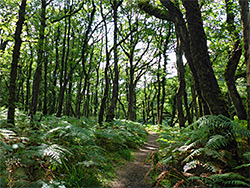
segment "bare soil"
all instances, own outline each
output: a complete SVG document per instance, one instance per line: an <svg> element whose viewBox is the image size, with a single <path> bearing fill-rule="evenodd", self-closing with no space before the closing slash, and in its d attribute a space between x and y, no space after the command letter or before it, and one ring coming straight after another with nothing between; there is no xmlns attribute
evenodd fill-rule
<svg viewBox="0 0 250 188"><path fill-rule="evenodd" d="M158 150L158 143L155 141L158 139L158 135L156 133L150 132L149 133L148 139L147 141L134 155L134 159L135 160L126 162L125 165L121 166L117 171L117 179L111 183L111 188L149 188L153 187L149 182L148 178L145 178L147 172L151 169L151 165L150 161L149 161L145 163L146 159L151 155L151 153Z"/></svg>

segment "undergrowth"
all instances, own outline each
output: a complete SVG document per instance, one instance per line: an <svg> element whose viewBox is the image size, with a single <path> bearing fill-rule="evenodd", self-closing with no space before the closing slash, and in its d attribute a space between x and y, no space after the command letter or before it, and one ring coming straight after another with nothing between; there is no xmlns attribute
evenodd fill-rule
<svg viewBox="0 0 250 188"><path fill-rule="evenodd" d="M96 123L96 121L84 118L80 119L69 117L63 117L59 118L52 116L46 116L42 118L40 122L35 122L31 123L29 117L24 113L17 111L16 116L16 126L12 127L6 123L6 110L1 108L0 115L0 187L41 187L45 188L54 187L105 187L114 175L114 166L122 160L131 160L131 156L130 149L139 147L145 140L147 133L141 124L125 120L116 120L110 124L106 123L101 126Z"/></svg>
<svg viewBox="0 0 250 188"><path fill-rule="evenodd" d="M152 178L156 186L167 187L212 187L216 188L227 187L250 187L250 167L250 154L247 143L247 140L250 136L250 132L245 121L237 123L221 115L217 116L212 115L210 116L204 116L188 127L180 130L176 127L165 126L162 131L159 141L161 147L160 151L152 156L154 166L148 173Z"/></svg>

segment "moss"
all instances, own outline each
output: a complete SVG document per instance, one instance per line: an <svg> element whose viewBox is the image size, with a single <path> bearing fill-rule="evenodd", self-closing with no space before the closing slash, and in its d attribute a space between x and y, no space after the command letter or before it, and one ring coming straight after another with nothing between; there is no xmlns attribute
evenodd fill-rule
<svg viewBox="0 0 250 188"><path fill-rule="evenodd" d="M147 0L140 0L136 2L138 3L137 4L139 8L147 13L160 19L165 20L171 21L170 15L169 15L168 11L165 10L167 9L162 9L158 7L153 5Z"/></svg>

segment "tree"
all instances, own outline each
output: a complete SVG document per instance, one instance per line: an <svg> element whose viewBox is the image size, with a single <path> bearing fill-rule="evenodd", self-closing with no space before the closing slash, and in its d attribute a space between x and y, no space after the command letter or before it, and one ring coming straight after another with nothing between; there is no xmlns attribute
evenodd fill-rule
<svg viewBox="0 0 250 188"><path fill-rule="evenodd" d="M161 3L166 7L168 11L163 11L145 1L139 3L140 7L147 12L152 14L159 18L174 22L175 26L176 35L178 35L180 39L183 44L183 50L185 54L186 58L194 77L198 94L204 99L209 108L210 114L222 114L229 117L228 107L221 92L213 71L210 61L210 58L208 53L206 37L204 30L201 16L200 7L197 0L191 1L182 1L186 11L186 21L184 20L183 15L179 9L178 5L168 0L161 0ZM189 28L185 27L187 22L188 27Z"/></svg>
<svg viewBox="0 0 250 188"><path fill-rule="evenodd" d="M108 72L110 61L110 53L108 47L108 30L107 25L106 18L104 14L102 4L101 7L101 13L104 24L104 29L105 35L104 33L105 39L105 45L106 63L104 72L105 80L105 85L103 97L101 101L100 110L98 116L98 123L101 124L103 123L103 118L106 106L106 102L108 98L109 86L110 85L109 80Z"/></svg>
<svg viewBox="0 0 250 188"><path fill-rule="evenodd" d="M109 122L113 120L115 115L114 113L115 111L118 98L119 88L119 77L118 60L117 42L118 28L118 14L117 16L118 7L121 5L122 1L118 2L115 0L114 0L112 6L114 13L113 12L114 24L114 36L113 40L114 44L114 75L113 86L111 102L110 106L108 110L107 117L107 121Z"/></svg>
<svg viewBox="0 0 250 188"><path fill-rule="evenodd" d="M41 0L40 18L39 33L39 37L37 47L38 48L37 53L37 65L34 77L32 89L32 103L30 113L31 118L33 121L33 116L36 114L38 101L41 78L42 78L42 66L44 62L44 42L45 36L46 18L46 8L48 5L47 0Z"/></svg>
<svg viewBox="0 0 250 188"><path fill-rule="evenodd" d="M237 67L239 63L242 52L242 49L240 45L240 38L238 32L236 32L236 27L234 23L234 21L233 2L230 0L225 0L226 5L227 19L227 27L232 39L233 47L233 48L229 56L228 62L225 70L225 74L224 74L226 82L228 89L229 95L234 105L237 115L240 119L245 119L245 121L247 117L244 105L243 105L241 97L238 92L235 83L235 74Z"/></svg>
<svg viewBox="0 0 250 188"><path fill-rule="evenodd" d="M16 84L17 70L18 62L20 55L20 49L22 41L21 39L21 35L24 22L25 18L26 0L22 0L21 5L19 11L19 16L18 20L16 24L16 28L14 36L15 42L12 57L11 70L10 77L9 96L9 104L8 113L7 122L12 124L14 125L15 116L15 112L16 92Z"/></svg>
<svg viewBox="0 0 250 188"><path fill-rule="evenodd" d="M179 87L176 94L176 101L177 113L180 127L184 127L185 123L185 119L184 114L183 107L182 103L183 105L182 99L184 95L186 85L185 80L185 71L183 63L182 54L183 56L182 49L182 45L180 39L177 38L177 44L176 53L177 65L178 75L179 83Z"/></svg>
<svg viewBox="0 0 250 188"><path fill-rule="evenodd" d="M249 8L249 1L239 0L240 9L241 13L241 20L243 32L244 42L244 48L245 52L244 53L245 58L245 62L247 69L246 73L247 72L246 76L247 80L247 110L248 130L250 130L250 33L250 27ZM250 138L248 138L248 143L250 149Z"/></svg>

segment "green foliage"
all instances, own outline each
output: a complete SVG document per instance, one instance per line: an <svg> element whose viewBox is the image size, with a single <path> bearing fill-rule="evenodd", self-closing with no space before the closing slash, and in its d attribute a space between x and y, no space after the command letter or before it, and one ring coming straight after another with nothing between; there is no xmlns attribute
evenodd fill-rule
<svg viewBox="0 0 250 188"><path fill-rule="evenodd" d="M236 187L249 186L250 181L247 179L249 166L249 151L247 151L247 138L250 137L250 132L245 126L237 124L237 123L221 115L217 116L212 115L202 117L187 128L179 130L174 127L165 127L158 142L161 144L160 158L155 166L156 171L159 166L165 167L156 173L152 173L152 176L158 177L158 183L164 184L166 176L170 179L166 183L171 186L183 184L189 186L227 187ZM163 178L159 181L160 174L165 174L164 179Z"/></svg>
<svg viewBox="0 0 250 188"><path fill-rule="evenodd" d="M113 165L123 159L128 160L132 159L130 149L139 147L145 140L147 133L141 124L123 120L115 120L112 124L105 123L105 127L101 127L94 121L86 118L80 119L69 117L63 117L59 118L52 116L46 116L39 122L34 122L31 124L29 119L24 113L17 111L16 118L16 127L12 129L4 128L0 129L0 183L1 187L18 187L21 185L27 187L97 187L104 186L112 176L113 169ZM6 111L0 111L2 122L6 115Z"/></svg>

